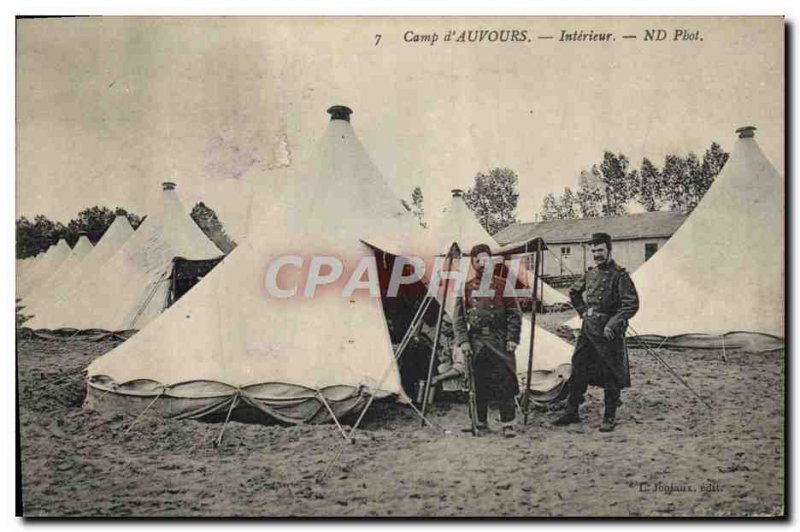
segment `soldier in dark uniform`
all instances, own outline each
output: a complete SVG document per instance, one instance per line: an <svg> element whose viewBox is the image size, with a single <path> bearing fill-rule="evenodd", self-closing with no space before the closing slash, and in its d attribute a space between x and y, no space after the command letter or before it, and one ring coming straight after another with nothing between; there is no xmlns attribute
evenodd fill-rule
<svg viewBox="0 0 800 532"><path fill-rule="evenodd" d="M454 327L456 342L465 354L472 353L478 424L477 428L482 431L488 430L487 418L489 401L494 399L499 405L504 437L514 437L515 397L518 390L514 354L520 339L522 313L515 297L504 297L505 279L494 275L490 249L488 245L478 244L470 252L472 266L477 276L466 282L463 296L456 296ZM484 276L490 276L483 284L493 291L492 295L481 293L481 281Z"/></svg>
<svg viewBox="0 0 800 532"><path fill-rule="evenodd" d="M631 386L627 355L625 351L624 337L628 321L637 312L639 305L637 292L627 272L611 259L612 242L610 235L603 233L594 233L589 245L597 268L590 268L570 289L570 296L573 306L584 320L572 360L572 373L566 410L564 414L553 422L555 426L579 422L578 408L589 385L604 387L605 413L600 431L609 432L613 430L616 422L615 417L621 389Z"/></svg>

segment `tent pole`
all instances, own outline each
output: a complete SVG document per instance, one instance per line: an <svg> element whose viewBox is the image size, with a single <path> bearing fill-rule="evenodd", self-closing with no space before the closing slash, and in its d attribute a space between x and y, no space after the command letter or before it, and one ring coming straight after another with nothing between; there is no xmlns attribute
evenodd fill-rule
<svg viewBox="0 0 800 532"><path fill-rule="evenodd" d="M421 411L423 418L422 427L425 423L424 418L429 398L432 377L438 349L439 341L441 334L441 326L448 293L449 283L449 276L445 280L443 295L438 314L436 327L434 335L434 340L431 352L431 356L423 395L423 402ZM448 251L447 260L447 270L449 274L452 267L454 252L457 244L453 243Z"/></svg>
<svg viewBox="0 0 800 532"><path fill-rule="evenodd" d="M721 335L722 349L722 356L723 362L727 364L728 360L726 353L725 338L725 334Z"/></svg>
<svg viewBox="0 0 800 532"><path fill-rule="evenodd" d="M231 414L234 408L238 401L239 395L239 391L237 390L233 397L224 422L219 435L214 442L214 447L218 447L221 443L226 427L230 419Z"/></svg>
<svg viewBox="0 0 800 532"><path fill-rule="evenodd" d="M404 336L395 353L395 359L399 360L411 339L411 338L416 331L430 305L432 298L426 295L424 299L418 308Z"/></svg>
<svg viewBox="0 0 800 532"><path fill-rule="evenodd" d="M536 323L537 305L538 294L537 293L540 264L541 262L541 240L537 240L535 254L534 277L532 294L531 327L528 362L526 377L526 391L524 399L523 418L523 424L527 426L529 414L529 406L531 390L531 384L533 365L534 344Z"/></svg>
<svg viewBox="0 0 800 532"><path fill-rule="evenodd" d="M324 397L324 396L320 390L317 390L317 394L320 400L326 408L332 419L340 431L345 440L349 440L348 436L333 411L329 404Z"/></svg>

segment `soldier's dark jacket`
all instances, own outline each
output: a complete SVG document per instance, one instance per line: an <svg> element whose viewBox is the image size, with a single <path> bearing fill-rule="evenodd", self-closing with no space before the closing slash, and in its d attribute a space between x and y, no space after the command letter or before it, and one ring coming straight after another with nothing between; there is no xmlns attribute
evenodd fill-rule
<svg viewBox="0 0 800 532"><path fill-rule="evenodd" d="M469 341L476 356L485 347L504 359L511 372L516 375L514 354L507 352L506 346L507 342L519 343L522 323L522 312L515 297L504 297L506 279L495 275L489 284L494 293L492 297L482 296L475 293L479 289L481 280L479 276L465 283L464 295L456 298L454 326L456 345Z"/></svg>
<svg viewBox="0 0 800 532"><path fill-rule="evenodd" d="M616 379L620 389L631 385L627 358L624 352L624 336L628 320L635 315L639 307L638 295L629 274L611 259L605 264L588 270L570 289L570 298L573 306L583 319L583 323L573 359L573 370L588 369L592 377L590 384L601 386L605 385L601 374L603 369L608 369ZM606 367L598 369L590 358L589 346L600 356ZM608 342L603 333L606 326L615 332L615 339Z"/></svg>

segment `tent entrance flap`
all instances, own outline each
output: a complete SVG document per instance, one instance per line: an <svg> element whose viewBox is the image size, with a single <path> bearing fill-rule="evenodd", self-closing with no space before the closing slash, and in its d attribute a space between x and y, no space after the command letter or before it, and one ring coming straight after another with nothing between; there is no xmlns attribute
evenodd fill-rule
<svg viewBox="0 0 800 532"><path fill-rule="evenodd" d="M378 267L378 277L382 304L391 342L394 348L399 345L408 329L419 306L423 304L429 287L421 281L399 285L397 294L387 296L391 276L397 256L372 247ZM422 322L418 333L414 335L405 350L399 365L402 386L407 395L413 398L419 382L425 380L430 359L430 354L439 304L434 298L422 317ZM445 327L445 334L452 338L452 329L449 323ZM449 355L449 340L446 344L448 351L442 356L446 359Z"/></svg>
<svg viewBox="0 0 800 532"><path fill-rule="evenodd" d="M201 260L191 260L180 258L175 258L173 262L171 281L171 287L168 302L168 306L170 306L179 299L193 287L219 263L223 257Z"/></svg>

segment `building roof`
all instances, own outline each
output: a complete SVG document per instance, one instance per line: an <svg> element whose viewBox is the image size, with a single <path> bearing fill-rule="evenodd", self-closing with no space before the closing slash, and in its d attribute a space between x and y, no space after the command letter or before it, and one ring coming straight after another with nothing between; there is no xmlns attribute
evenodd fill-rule
<svg viewBox="0 0 800 532"><path fill-rule="evenodd" d="M551 244L587 242L594 232L604 232L610 234L613 240L625 240L655 238L668 238L681 226L688 216L679 212L659 211L617 216L558 220L512 224L495 234L494 238L502 245L538 237Z"/></svg>

